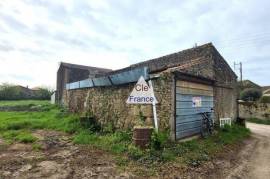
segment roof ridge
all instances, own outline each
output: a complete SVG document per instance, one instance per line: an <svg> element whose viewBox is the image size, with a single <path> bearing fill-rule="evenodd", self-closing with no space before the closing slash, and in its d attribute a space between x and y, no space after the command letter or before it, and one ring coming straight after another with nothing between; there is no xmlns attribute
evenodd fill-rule
<svg viewBox="0 0 270 179"><path fill-rule="evenodd" d="M90 68L99 70L103 70L112 71L112 69L105 68L99 67L90 66L82 65L71 63L64 62L60 62L60 67L62 65L68 67L82 68L89 69Z"/></svg>
<svg viewBox="0 0 270 179"><path fill-rule="evenodd" d="M213 47L215 46L211 43L213 42L209 42L209 43L204 44L190 48L182 50L172 53L158 57L150 59L151 60L147 60L133 64L132 64L128 67L134 67L141 64L148 62L150 62L160 59L172 56L177 54L181 54L195 49L198 49L206 47Z"/></svg>

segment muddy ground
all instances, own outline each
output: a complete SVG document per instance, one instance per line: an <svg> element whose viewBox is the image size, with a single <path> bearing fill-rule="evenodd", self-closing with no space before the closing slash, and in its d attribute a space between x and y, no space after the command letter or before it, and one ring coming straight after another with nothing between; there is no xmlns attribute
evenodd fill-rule
<svg viewBox="0 0 270 179"><path fill-rule="evenodd" d="M73 178L77 179L88 178L146 178L143 173L140 174L132 172L135 170L131 166L120 169L116 163L115 157L110 154L98 149L88 146L81 146L72 144L70 136L64 133L49 131L39 130L34 132L34 135L39 138L41 150L33 150L31 144L23 144L17 143L10 145L6 145L3 140L0 140L0 178L15 179L47 178L52 179L66 179ZM165 164L158 171L156 175L149 178L240 178L268 178L270 175L270 147L269 143L270 133L270 126L251 124L247 124L253 132L252 137L246 140L238 145L227 147L224 152L214 159L203 164L198 167L186 167L171 163Z"/></svg>
<svg viewBox="0 0 270 179"><path fill-rule="evenodd" d="M45 178L56 179L79 178L128 178L133 176L125 172L121 172L117 171L115 163L110 155L105 152L88 147L76 146L71 143L71 137L63 133L51 131L38 130L33 134L40 139L41 149L34 151L31 144L24 144L16 143L9 146L5 145L2 140L0 143L1 148L0 157L0 178L21 179L30 179Z"/></svg>

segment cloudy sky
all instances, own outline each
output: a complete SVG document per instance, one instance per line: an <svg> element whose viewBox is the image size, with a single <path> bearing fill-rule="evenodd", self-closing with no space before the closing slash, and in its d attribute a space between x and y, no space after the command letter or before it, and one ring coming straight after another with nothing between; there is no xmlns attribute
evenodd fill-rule
<svg viewBox="0 0 270 179"><path fill-rule="evenodd" d="M115 69L124 67L134 63L193 47L195 43L199 45L212 42L232 67L234 62L243 62L243 74L245 79L249 79L261 85L270 85L270 10L270 1L248 0L223 1L199 0L149 0L145 1L129 0L53 0L0 0L0 83L6 82L33 87L42 85L55 86L57 68L60 61Z"/></svg>

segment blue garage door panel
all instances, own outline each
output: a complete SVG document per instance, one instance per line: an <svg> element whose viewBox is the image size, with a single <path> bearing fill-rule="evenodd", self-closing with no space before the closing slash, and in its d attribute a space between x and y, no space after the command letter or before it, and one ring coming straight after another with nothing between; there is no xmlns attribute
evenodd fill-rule
<svg viewBox="0 0 270 179"><path fill-rule="evenodd" d="M180 123L184 123L188 122L201 120L201 115L197 114L193 115L177 115L176 118L176 125Z"/></svg>
<svg viewBox="0 0 270 179"><path fill-rule="evenodd" d="M194 128L186 130L181 131L177 131L176 134L176 138L179 139L195 135L200 133L201 129L201 127L197 127L199 128Z"/></svg>
<svg viewBox="0 0 270 179"><path fill-rule="evenodd" d="M179 139L187 137L198 134L201 132L202 115L199 113L205 112L215 112L211 110L214 106L213 87L208 85L199 84L191 82L181 81L177 81L176 86L177 89L176 92L176 139ZM199 104L196 104L196 100L193 99L199 99ZM211 116L213 119L214 114L212 113Z"/></svg>
<svg viewBox="0 0 270 179"><path fill-rule="evenodd" d="M201 127L201 120L196 120L198 121L193 121L189 122L176 124L177 128L181 131L188 130L189 129Z"/></svg>

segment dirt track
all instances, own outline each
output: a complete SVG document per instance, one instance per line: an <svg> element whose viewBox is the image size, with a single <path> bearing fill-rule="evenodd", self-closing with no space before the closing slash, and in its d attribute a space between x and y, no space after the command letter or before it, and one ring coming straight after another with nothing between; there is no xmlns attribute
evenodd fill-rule
<svg viewBox="0 0 270 179"><path fill-rule="evenodd" d="M125 172L121 172L116 169L116 165L111 155L107 154L106 152L85 146L76 146L71 143L70 136L59 132L38 130L33 134L40 139L40 144L42 145L42 149L37 151L33 150L31 144L27 144L15 143L9 146L7 145L0 139L0 179L58 179L105 178L131 178L134 176Z"/></svg>
<svg viewBox="0 0 270 179"><path fill-rule="evenodd" d="M253 138L257 139L255 145L251 144L247 144L244 149L243 149L239 155L240 162L238 166L231 171L227 178L231 178L264 179L269 179L270 177L270 126L268 125L264 125L251 123L247 123L247 127L251 129Z"/></svg>

